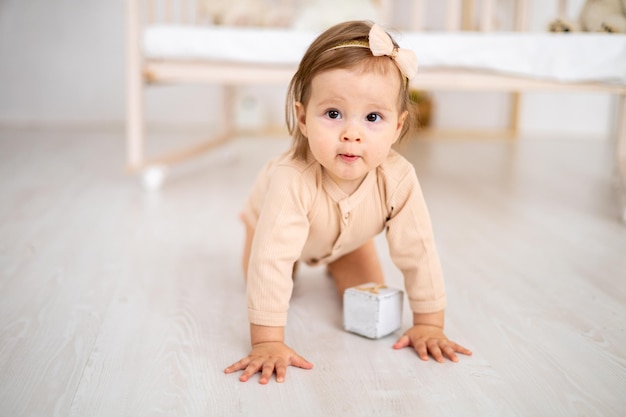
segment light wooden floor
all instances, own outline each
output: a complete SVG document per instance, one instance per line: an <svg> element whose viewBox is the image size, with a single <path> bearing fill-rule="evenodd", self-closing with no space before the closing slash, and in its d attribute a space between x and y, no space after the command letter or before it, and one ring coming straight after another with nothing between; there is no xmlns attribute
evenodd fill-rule
<svg viewBox="0 0 626 417"><path fill-rule="evenodd" d="M410 350L395 351L390 348L397 334L375 342L342 331L339 301L322 269L304 269L297 281L287 331L287 342L316 365L311 372L290 368L284 384L239 383L236 375L223 375L223 368L249 351L244 290L240 267L240 251L243 235L236 215L260 164L287 146L285 139L239 139L221 151L174 171L161 193L146 193L123 170L123 139L121 134L89 132L2 131L0 140L0 416L509 416L625 416L626 408L626 228L618 222L617 199L611 187L611 161L606 142L578 140L462 141L415 142L403 150L416 164L432 215L448 289L447 334L475 352L457 364L422 363ZM402 278L384 256L389 284L400 287Z"/></svg>

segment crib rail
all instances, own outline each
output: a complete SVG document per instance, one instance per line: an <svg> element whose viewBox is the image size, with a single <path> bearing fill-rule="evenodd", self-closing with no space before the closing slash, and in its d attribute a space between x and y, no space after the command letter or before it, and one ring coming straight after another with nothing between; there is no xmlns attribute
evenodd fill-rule
<svg viewBox="0 0 626 417"><path fill-rule="evenodd" d="M136 3L139 11L142 24L175 24L194 25L215 23L221 23L215 17L231 3L226 0L128 0ZM473 30L484 31L491 31L497 29L494 19L496 8L497 0L444 0L445 11L443 29L447 31ZM406 29L417 30L423 30L425 26L425 15L428 9L436 3L440 8L441 0L410 0L409 4L410 26ZM513 20L513 31L528 31L529 11L529 0L514 0ZM381 23L391 25L394 19L395 0L370 0L380 9ZM305 0L263 0L263 6L270 8L281 8L294 11L305 4ZM566 14L567 0L558 0L556 15L563 18Z"/></svg>
<svg viewBox="0 0 626 417"><path fill-rule="evenodd" d="M209 23L217 24L222 23L215 17L229 7L233 7L230 1L226 0L137 0L144 11L143 16L145 24L154 24L158 23L167 24L183 24L188 25L211 24ZM259 2L264 8L273 9L277 9L296 10L301 4L303 0L264 0ZM387 4L391 7L391 0L379 0L375 3Z"/></svg>
<svg viewBox="0 0 626 417"><path fill-rule="evenodd" d="M445 0L445 14L444 31L474 30L486 32L495 30L496 27L494 19L497 0L481 0L477 3L476 0ZM415 30L424 30L424 23L427 7L433 5L434 1L422 0L412 0L410 13L411 19L411 23L408 29ZM518 31L524 31L528 30L529 13L529 0L515 0L515 7L513 13L513 30ZM565 0L560 0L560 8L565 9Z"/></svg>
<svg viewBox="0 0 626 417"><path fill-rule="evenodd" d="M209 0L139 0L142 5L144 11L143 16L145 24L155 24L159 23L168 24L177 24L190 25L206 23L210 22L211 18L210 12L212 9L209 4ZM220 4L223 2L214 2L214 4Z"/></svg>
<svg viewBox="0 0 626 417"><path fill-rule="evenodd" d="M231 3L226 0L129 0L138 3L137 6L141 13L142 24L154 24L158 23L191 25L213 23L220 23L213 20L216 14ZM497 29L494 20L497 0L444 0L445 14L444 30L449 31L469 30L490 31ZM419 30L424 30L425 11L436 2L440 7L441 0L410 0L409 4L410 26L406 29ZM513 21L513 31L528 31L529 13L529 0L514 0ZM381 22L385 24L392 24L394 17L394 3L398 0L370 0L379 8L381 15ZM303 5L305 0L263 0L264 6L271 8L283 8L291 10L296 10ZM558 0L555 15L560 18L565 18L567 13L567 0Z"/></svg>
<svg viewBox="0 0 626 417"><path fill-rule="evenodd" d="M436 6L440 7L443 2L445 7L443 30L448 31L478 31L487 32L501 29L496 23L496 10L498 0L411 0L409 13L411 24L405 29L414 30L424 30L428 7ZM512 31L523 32L529 30L530 12L530 0L514 0L514 5L512 9ZM565 20L567 14L567 0L558 0L554 16ZM389 0L386 6L388 15L393 15L393 0Z"/></svg>

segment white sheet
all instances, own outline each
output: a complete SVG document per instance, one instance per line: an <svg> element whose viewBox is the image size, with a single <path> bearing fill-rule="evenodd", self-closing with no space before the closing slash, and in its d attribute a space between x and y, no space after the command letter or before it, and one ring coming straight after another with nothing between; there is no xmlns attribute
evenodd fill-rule
<svg viewBox="0 0 626 417"><path fill-rule="evenodd" d="M415 50L421 68L453 68L476 69L535 78L568 82L599 81L609 83L626 84L626 35L604 34L501 33L435 33L431 32L415 33L398 33L395 37L401 46ZM150 58L207 59L227 62L296 65L313 39L318 35L314 33L283 29L261 29L214 27L171 26L152 26L145 29L143 46L145 55Z"/></svg>

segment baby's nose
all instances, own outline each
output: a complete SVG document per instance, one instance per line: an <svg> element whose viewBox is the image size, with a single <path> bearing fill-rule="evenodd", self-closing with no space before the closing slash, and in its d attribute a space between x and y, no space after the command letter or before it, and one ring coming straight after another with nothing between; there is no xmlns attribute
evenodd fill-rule
<svg viewBox="0 0 626 417"><path fill-rule="evenodd" d="M349 127L342 135L343 141L350 142L354 141L356 142L360 142L361 140L361 136L359 131L353 127Z"/></svg>

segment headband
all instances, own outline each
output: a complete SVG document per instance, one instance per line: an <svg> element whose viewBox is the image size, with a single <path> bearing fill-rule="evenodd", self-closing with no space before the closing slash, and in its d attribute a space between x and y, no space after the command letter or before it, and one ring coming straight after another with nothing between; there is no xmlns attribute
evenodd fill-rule
<svg viewBox="0 0 626 417"><path fill-rule="evenodd" d="M369 48L374 56L387 56L391 58L406 78L410 80L416 75L418 67L417 59L415 54L412 50L395 47L391 38L378 24L374 24L371 28L369 34L369 42L355 40L342 43L327 50L327 51L349 47L354 47Z"/></svg>

